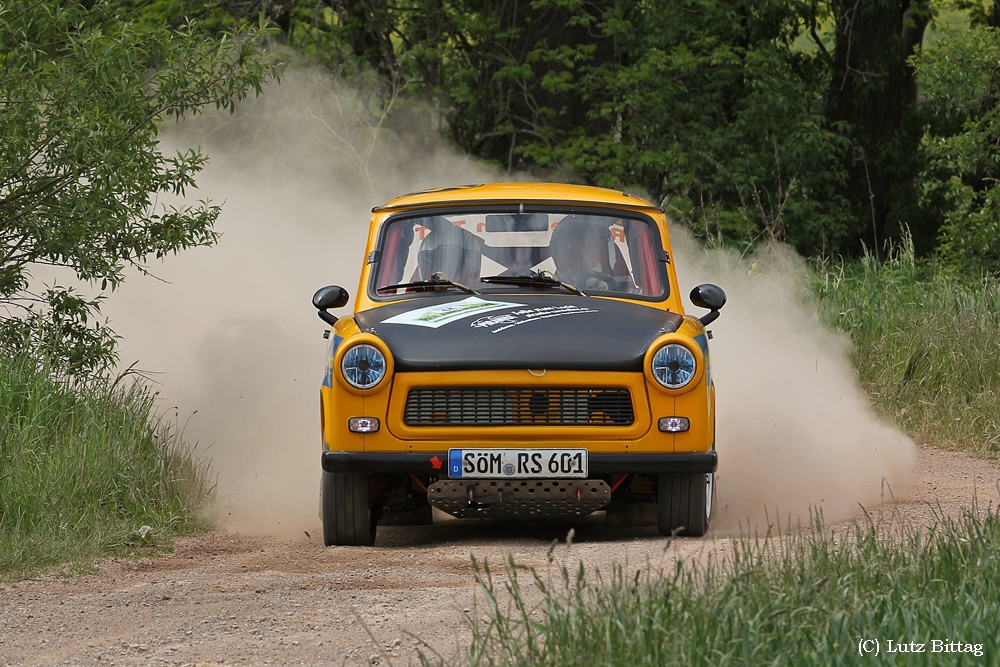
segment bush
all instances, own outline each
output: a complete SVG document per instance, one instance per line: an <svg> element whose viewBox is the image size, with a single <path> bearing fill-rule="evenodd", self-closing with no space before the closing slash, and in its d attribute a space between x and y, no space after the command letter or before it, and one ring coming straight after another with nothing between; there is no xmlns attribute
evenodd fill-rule
<svg viewBox="0 0 1000 667"><path fill-rule="evenodd" d="M926 163L917 183L923 208L939 212L933 217L942 221L938 233L936 252L941 261L955 273L968 275L983 272L1000 272L1000 190L997 185L1000 174L1000 107L997 102L1000 91L1000 31L986 26L974 26L968 30L949 35L914 57L912 63L920 80L921 110L928 125L921 144Z"/></svg>

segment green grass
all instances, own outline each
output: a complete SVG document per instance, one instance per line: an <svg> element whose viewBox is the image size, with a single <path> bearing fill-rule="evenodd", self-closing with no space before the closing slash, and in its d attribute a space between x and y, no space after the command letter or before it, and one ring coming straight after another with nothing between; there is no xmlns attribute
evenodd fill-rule
<svg viewBox="0 0 1000 667"><path fill-rule="evenodd" d="M702 565L680 562L668 572L617 567L609 579L589 579L587 573L561 566L554 576L508 564L505 576L496 577L485 564L478 567L486 619L469 619L475 638L462 661L476 667L508 665L568 667L692 665L856 665L865 663L895 665L985 665L1000 661L1000 639L995 620L1000 617L1000 520L994 513L979 517L971 512L959 520L941 519L933 530L919 530L896 518L855 523L851 530L835 532L814 523L811 530L794 531L778 540L771 537L736 539L733 552ZM982 654L931 652L933 639L975 645ZM888 641L925 643L927 652L920 654L887 653ZM526 602L520 579L529 578L543 591L537 607ZM879 639L881 656L859 655L859 641Z"/></svg>
<svg viewBox="0 0 1000 667"><path fill-rule="evenodd" d="M176 432L154 416L154 396L142 383L127 381L57 379L28 356L0 358L0 572L11 576L70 561L82 562L93 557L130 552L166 544L171 536L200 529L199 505L212 492L206 481L205 466L194 461L178 440Z"/></svg>
<svg viewBox="0 0 1000 667"><path fill-rule="evenodd" d="M853 359L862 385L877 408L890 417L918 442L951 448L963 448L981 456L996 458L1000 453L1000 285L994 277L977 280L947 275L914 261L911 247L904 247L883 263L871 258L818 273L816 289L827 322L848 332L854 341Z"/></svg>

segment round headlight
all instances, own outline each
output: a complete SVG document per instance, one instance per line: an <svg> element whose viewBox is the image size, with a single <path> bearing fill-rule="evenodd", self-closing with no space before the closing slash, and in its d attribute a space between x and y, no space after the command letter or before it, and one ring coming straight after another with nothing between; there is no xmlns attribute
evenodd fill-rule
<svg viewBox="0 0 1000 667"><path fill-rule="evenodd" d="M662 385L670 389L678 389L688 384L696 376L697 364L694 354L684 345L674 343L670 343L660 348L653 357L651 365L652 372L656 380Z"/></svg>
<svg viewBox="0 0 1000 667"><path fill-rule="evenodd" d="M371 344L359 344L347 350L342 359L341 368L344 377L351 386L364 390L372 388L382 380L386 373L386 360L382 352Z"/></svg>

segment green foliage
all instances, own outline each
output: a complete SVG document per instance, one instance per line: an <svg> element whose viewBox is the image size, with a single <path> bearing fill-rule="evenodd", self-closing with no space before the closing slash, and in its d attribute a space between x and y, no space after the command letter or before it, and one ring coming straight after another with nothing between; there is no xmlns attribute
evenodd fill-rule
<svg viewBox="0 0 1000 667"><path fill-rule="evenodd" d="M945 5L952 5L955 9L965 13L969 22L972 26L991 26L996 27L1000 22L1000 7L990 0L949 0Z"/></svg>
<svg viewBox="0 0 1000 667"><path fill-rule="evenodd" d="M383 109L394 107L382 128L411 136L414 126L443 127L461 149L511 171L639 191L665 204L673 215L701 234L738 240L784 239L806 254L856 251L860 235L872 233L869 196L854 186L867 135L854 126L870 118L832 118L829 103L833 57L825 48L806 50L796 47L796 38L808 32L822 46L816 27L850 10L835 3L744 0L724 4L710 0L537 0L526 4L511 0L406 0L400 4L376 0L331 0L329 12L307 3L283 3L286 41L340 74L365 79L373 73L382 80ZM893 72L903 71L901 38L879 34L878 55ZM914 147L889 137L879 164L911 165ZM865 96L902 96L899 85L884 91L882 70L858 84ZM902 22L901 3L882 2L872 12L872 21ZM878 191L881 216L894 207L882 202L897 179L912 179L912 169L885 170L891 183ZM901 120L894 116L886 121L893 138Z"/></svg>
<svg viewBox="0 0 1000 667"><path fill-rule="evenodd" d="M193 460L174 428L154 416L154 397L141 382L132 383L125 375L117 379L60 380L28 353L0 356L0 572L28 570L165 543L171 536L199 529L203 525L197 510L210 493L205 466Z"/></svg>
<svg viewBox="0 0 1000 667"><path fill-rule="evenodd" d="M1000 650L994 619L1000 611L1000 518L995 514L981 515L969 512L958 520L940 518L934 529L923 531L897 517L878 517L836 533L814 522L809 531L735 539L733 552L703 566L680 560L672 570L634 569L619 565L607 579L579 569L556 566L554 576L508 562L507 577L498 584L487 564L476 567L486 608L483 619L468 618L474 639L464 662L477 666L746 665L856 665L868 658L888 665L954 665L995 664ZM541 591L539 604L531 604L519 580L526 572ZM925 644L925 653L888 653L888 642ZM960 643L967 653L933 651L932 641ZM859 654L859 641L879 639L880 655Z"/></svg>
<svg viewBox="0 0 1000 667"><path fill-rule="evenodd" d="M660 203L698 235L741 244L782 239L806 255L857 257L901 240L904 228L913 230L917 252L925 256L938 248L958 270L989 265L996 254L992 204L982 185L993 167L967 172L953 164L956 156L976 148L985 155L993 145L990 94L958 112L965 98L946 103L949 90L961 96L968 79L996 81L989 26L997 22L996 12L975 0L875 0L871 2L754 0L721 3L714 0L534 0L526 4L515 0L329 0L328 4L294 0L266 4L267 17L280 27L282 40L305 61L325 66L349 85L357 85L370 109L367 125L418 145L441 131L464 151L512 172L636 191ZM223 7L235 23L245 22L252 3L159 0L143 10L145 17L175 22L184 11L207 17ZM933 44L924 45L924 30L943 11L955 25L974 25L969 35L937 30Z"/></svg>
<svg viewBox="0 0 1000 667"><path fill-rule="evenodd" d="M1000 32L991 27L977 27L940 41L914 61L925 99L924 108L930 122L922 144L928 159L922 179L925 201L930 205L937 203L944 216L939 238L938 251L944 263L958 274L977 275L984 271L1000 273L1000 163L1000 108L997 103L1000 92Z"/></svg>
<svg viewBox="0 0 1000 667"><path fill-rule="evenodd" d="M877 407L918 442L967 449L977 454L995 458L1000 455L1000 329L1000 286L995 279L960 278L951 273L915 261L912 244L906 244L881 261L869 254L862 261L844 264L820 273L815 287L827 322L849 333L854 343L852 357L862 385Z"/></svg>
<svg viewBox="0 0 1000 667"><path fill-rule="evenodd" d="M964 184L956 177L948 181L947 200L954 207L945 214L945 222L941 229L938 250L944 263L958 272L968 275L975 275L984 272L1000 274L1000 189L995 185L985 188L978 192L972 187Z"/></svg>
<svg viewBox="0 0 1000 667"><path fill-rule="evenodd" d="M709 0L688 0L681 2L532 3L535 16L520 30L499 30L485 38L495 44L502 36L519 48L493 46L492 51L505 55L507 66L470 74L491 76L472 95L450 96L456 118L480 120L479 107L491 88L511 88L474 134L491 137L480 144L457 135L466 149L503 162L509 168L519 165L551 170L601 186L643 191L696 231L731 238L786 238L808 253L836 246L850 228L837 192L845 177L840 163L851 146L824 122L821 97L826 84L825 63L816 55L791 49L801 17L795 5L766 2L715 3ZM557 22L586 27L582 35L566 35L558 42L529 32L531 25ZM468 67L464 61L446 66Z"/></svg>
<svg viewBox="0 0 1000 667"><path fill-rule="evenodd" d="M118 0L115 4L120 12L127 13L145 28L154 30L164 27L181 28L193 23L202 33L220 37L227 32L247 27L263 8L260 3L230 2L215 0Z"/></svg>
<svg viewBox="0 0 1000 667"><path fill-rule="evenodd" d="M370 103L368 126L416 144L441 131L464 151L512 172L636 191L651 197L700 236L741 244L783 239L805 255L861 257L868 248L880 252L911 229L918 254L925 257L936 250L955 271L992 270L997 261L994 185L996 37L991 26L1000 22L995 6L973 0L784 1L649 0L414 0L329 0L328 4L291 0L265 5L284 42L308 62L320 64L363 91L359 97ZM143 9L146 19L176 22L184 13L213 18L222 7L238 25L253 3L159 0ZM953 35L933 22L942 13L962 29ZM933 43L923 43L928 24L936 29Z"/></svg>
<svg viewBox="0 0 1000 667"><path fill-rule="evenodd" d="M161 197L185 194L206 161L196 149L164 156L157 143L158 123L191 115L208 106L231 110L250 90L259 92L271 69L260 47L261 29L238 30L215 39L201 36L197 25L188 22L175 28L143 25L113 2L61 3L17 1L0 4L0 141L5 146L0 161L0 300L8 309L3 326L4 342L30 347L36 342L72 372L100 367L113 359L114 337L105 326L92 326L98 303L55 285L42 295L29 292L31 265L68 266L80 280L111 290L122 281L125 266L216 241L212 226L220 209L210 204L170 206L157 201Z"/></svg>
<svg viewBox="0 0 1000 667"><path fill-rule="evenodd" d="M707 1L675 3L618 3L593 22L614 44L615 56L592 64L581 59L578 87L590 124L527 145L523 151L541 165L556 164L601 186L640 189L665 202L673 215L703 233L742 239L749 237L786 238L810 253L837 242L845 225L836 206L817 206L818 201L835 202L843 174L837 163L849 146L827 129L819 107L825 80L823 63L814 56L791 50L799 18L791 5L765 2L717 3Z"/></svg>

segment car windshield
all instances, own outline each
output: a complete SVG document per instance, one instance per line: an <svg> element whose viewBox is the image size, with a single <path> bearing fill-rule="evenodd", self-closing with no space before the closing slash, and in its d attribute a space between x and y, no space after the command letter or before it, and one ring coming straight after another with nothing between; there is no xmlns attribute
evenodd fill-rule
<svg viewBox="0 0 1000 667"><path fill-rule="evenodd" d="M402 218L389 221L377 254L373 288L377 299L467 288L481 292L532 290L580 290L590 295L612 293L650 298L666 297L666 278L662 262L657 261L657 237L649 220L610 214L550 213L477 212Z"/></svg>

